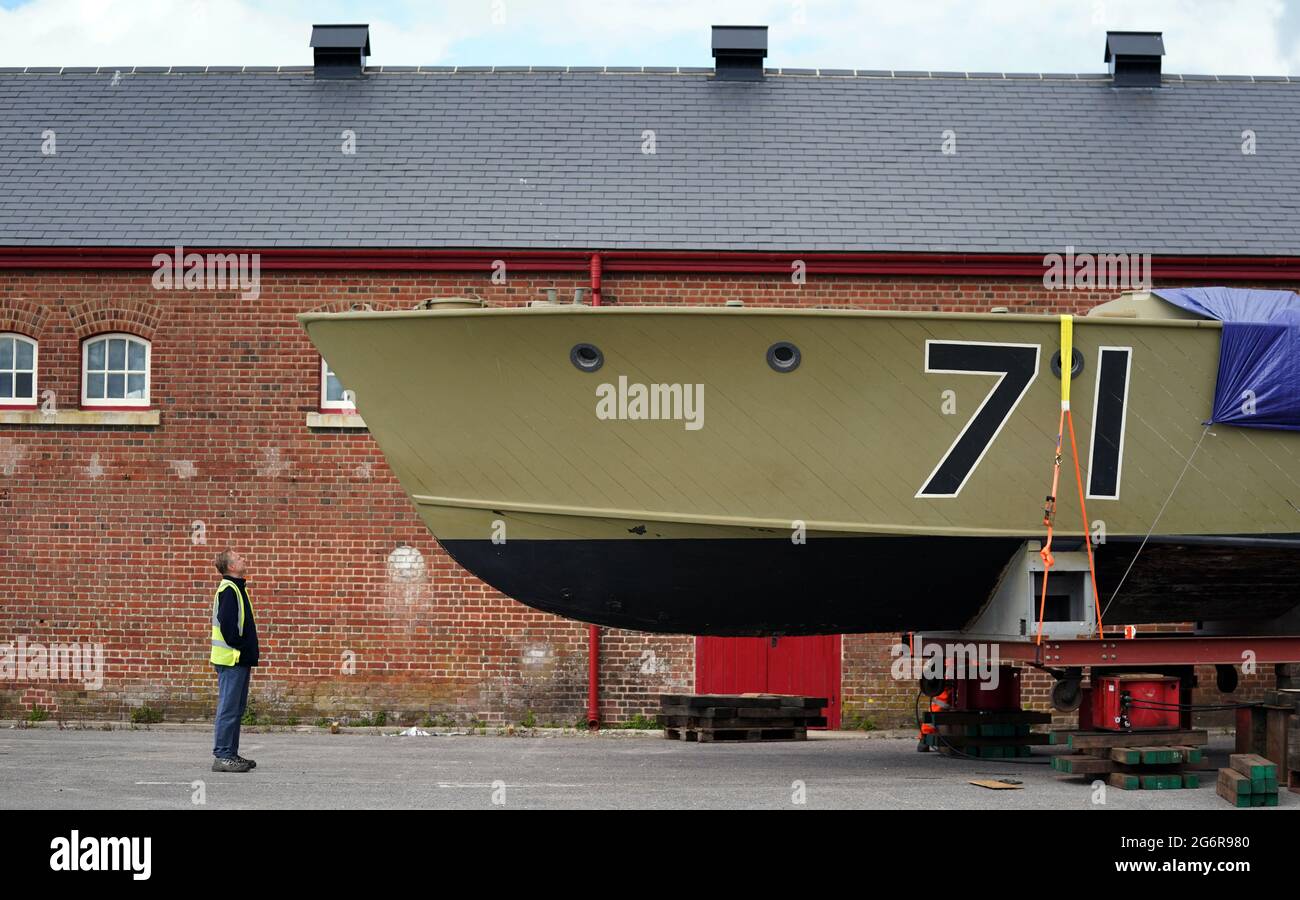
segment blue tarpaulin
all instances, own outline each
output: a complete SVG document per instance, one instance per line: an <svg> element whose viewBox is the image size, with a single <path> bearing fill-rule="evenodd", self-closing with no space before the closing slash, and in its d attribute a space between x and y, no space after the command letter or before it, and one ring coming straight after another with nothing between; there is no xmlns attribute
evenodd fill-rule
<svg viewBox="0 0 1300 900"><path fill-rule="evenodd" d="M1158 289L1152 293L1188 311L1224 322L1220 358L1211 422L1250 427L1300 431L1300 296L1292 292L1213 287Z"/></svg>

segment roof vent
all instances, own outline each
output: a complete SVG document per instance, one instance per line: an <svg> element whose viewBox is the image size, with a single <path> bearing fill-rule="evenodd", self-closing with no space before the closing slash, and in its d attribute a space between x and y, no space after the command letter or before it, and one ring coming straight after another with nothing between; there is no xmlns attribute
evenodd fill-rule
<svg viewBox="0 0 1300 900"><path fill-rule="evenodd" d="M366 57L370 54L369 29L367 24L347 25L313 25L310 45L314 50L314 75L319 78L356 78L362 75Z"/></svg>
<svg viewBox="0 0 1300 900"><path fill-rule="evenodd" d="M1108 31L1104 61L1110 64L1114 87L1159 87L1161 83L1161 58L1165 53L1161 32Z"/></svg>
<svg viewBox="0 0 1300 900"><path fill-rule="evenodd" d="M767 53L767 26L712 26L712 54L715 60L715 77L719 80L754 81L762 80L764 76L763 63Z"/></svg>

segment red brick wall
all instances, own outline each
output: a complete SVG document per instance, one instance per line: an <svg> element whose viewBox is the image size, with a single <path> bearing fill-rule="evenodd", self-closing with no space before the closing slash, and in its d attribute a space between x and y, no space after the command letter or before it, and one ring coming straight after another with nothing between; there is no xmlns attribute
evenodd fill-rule
<svg viewBox="0 0 1300 900"><path fill-rule="evenodd" d="M260 298L246 301L232 292L155 292L148 272L4 271L0 273L0 331L22 331L40 339L40 390L53 389L61 408L77 406L81 338L105 330L131 331L153 340L153 406L162 412L158 427L0 426L0 643L25 635L28 641L103 643L107 652L105 682L99 691L48 682L0 681L0 716L19 716L35 704L67 717L122 717L141 704L162 710L168 720L210 715L215 694L207 643L215 552L230 545L247 555L265 662L254 678L254 704L278 720L386 713L390 722L449 716L457 721L575 723L586 711L587 627L534 611L503 597L457 567L428 535L366 432L308 429L305 415L318 407L319 358L292 316L304 310L364 303L408 307L426 296L473 295L496 304L525 302L552 285L566 298L584 279L515 276L504 286L477 275L263 273ZM920 310L983 311L994 305L1043 312L1080 311L1108 295L1048 292L1032 278L989 283L947 278L814 277L801 288L778 276L605 276L605 300L620 303L664 303L859 306ZM693 641L689 638L606 631L602 651L602 716L611 722L654 711L656 693L693 687ZM914 686L888 678L890 636L857 635L844 640L843 689L845 723L883 727L911 722ZM424 565L389 567L390 554L399 547L414 548Z"/></svg>

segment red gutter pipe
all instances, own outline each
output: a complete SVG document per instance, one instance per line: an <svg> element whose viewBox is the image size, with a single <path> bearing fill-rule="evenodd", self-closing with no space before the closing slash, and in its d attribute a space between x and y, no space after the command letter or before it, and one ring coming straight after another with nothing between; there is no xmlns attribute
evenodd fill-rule
<svg viewBox="0 0 1300 900"><path fill-rule="evenodd" d="M802 260L811 275L956 276L1042 277L1045 271L1044 257L1036 254L891 253L830 252L826 253L689 251L603 251L599 254L578 250L447 249L186 247L186 253L258 253L263 270L492 271L495 261L504 260L513 270L544 272L589 272L597 264L600 272L659 272L684 273L789 274L794 260ZM1300 282L1300 256L1155 256L1151 257L1154 276L1163 279ZM10 247L0 247L0 269L153 269L155 254L175 255L175 247Z"/></svg>
<svg viewBox="0 0 1300 900"><path fill-rule="evenodd" d="M593 730L598 729L600 724L599 707L599 671L601 642L599 625L589 625L588 634L589 672L587 722L588 728Z"/></svg>
<svg viewBox="0 0 1300 900"><path fill-rule="evenodd" d="M599 671L601 640L600 626L591 624L588 630L589 674L587 724L589 729L598 729L600 724L599 705L599 690L600 682ZM592 253L590 259L590 282L592 307L600 306L602 302L601 290L602 258L600 253Z"/></svg>

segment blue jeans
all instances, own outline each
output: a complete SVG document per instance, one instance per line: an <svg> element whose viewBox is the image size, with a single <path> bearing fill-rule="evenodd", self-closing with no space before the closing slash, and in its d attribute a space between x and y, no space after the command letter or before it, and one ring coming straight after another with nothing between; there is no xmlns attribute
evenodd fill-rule
<svg viewBox="0 0 1300 900"><path fill-rule="evenodd" d="M218 674L218 703L214 721L214 756L218 758L233 758L238 755L241 721L247 705L251 668L247 666L214 666Z"/></svg>

